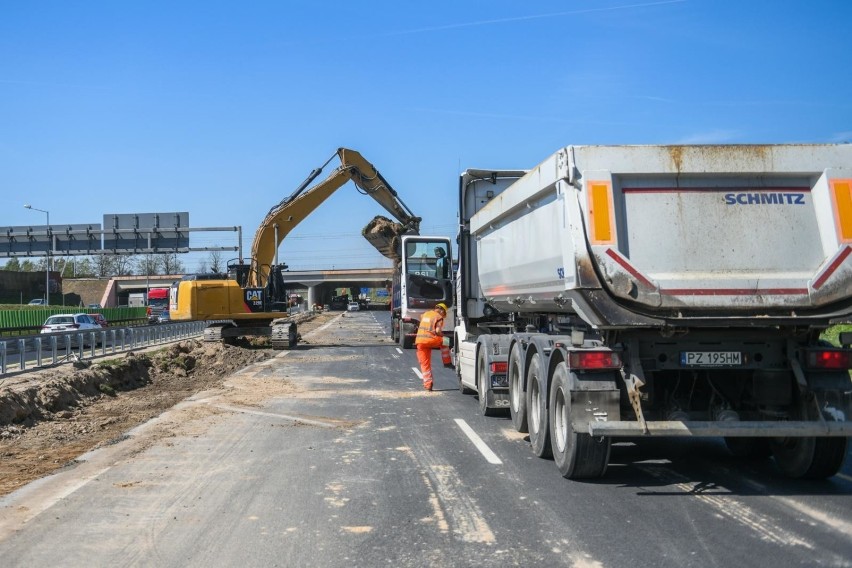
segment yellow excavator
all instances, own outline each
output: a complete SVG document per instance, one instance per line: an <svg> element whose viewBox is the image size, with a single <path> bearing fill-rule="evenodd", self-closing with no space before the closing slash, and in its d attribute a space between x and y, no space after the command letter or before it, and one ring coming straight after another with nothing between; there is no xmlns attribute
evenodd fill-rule
<svg viewBox="0 0 852 568"><path fill-rule="evenodd" d="M270 209L254 236L249 263L242 260L228 263L227 274L189 274L173 284L170 293L170 317L177 321L210 321L204 333L205 341L222 341L232 344L240 336L271 336L273 349L295 348L299 339L297 325L288 312L288 293L281 274L288 266L277 263L277 250L284 237L346 182L352 181L361 193L371 196L399 222L382 223L382 230L363 231L366 239L386 257L398 261L398 238L404 234L418 234L420 221L400 199L397 193L375 168L356 151L340 147L322 166L313 170L305 181L290 195ZM324 181L309 187L336 155L341 163Z"/></svg>

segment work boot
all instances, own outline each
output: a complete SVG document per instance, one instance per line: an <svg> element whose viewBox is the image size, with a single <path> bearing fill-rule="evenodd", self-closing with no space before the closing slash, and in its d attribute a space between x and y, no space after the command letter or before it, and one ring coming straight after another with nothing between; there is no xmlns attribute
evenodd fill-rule
<svg viewBox="0 0 852 568"><path fill-rule="evenodd" d="M451 363L443 363L444 368L450 369L454 369L454 367L453 363L449 362Z"/></svg>

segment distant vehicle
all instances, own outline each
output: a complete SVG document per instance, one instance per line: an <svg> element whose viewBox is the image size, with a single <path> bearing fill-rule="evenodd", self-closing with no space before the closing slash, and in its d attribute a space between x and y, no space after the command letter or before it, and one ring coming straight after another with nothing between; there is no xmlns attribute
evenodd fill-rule
<svg viewBox="0 0 852 568"><path fill-rule="evenodd" d="M349 302L347 309L347 311L353 312L355 311L359 311L360 309L358 302L352 301L354 302Z"/></svg>
<svg viewBox="0 0 852 568"><path fill-rule="evenodd" d="M147 305L147 294L143 292L139 293L130 293L128 297L128 307L143 307Z"/></svg>
<svg viewBox="0 0 852 568"><path fill-rule="evenodd" d="M41 334L46 334L76 331L98 331L102 329L101 325L97 323L89 314L81 313L75 314L59 314L53 315L47 318L40 331Z"/></svg>
<svg viewBox="0 0 852 568"><path fill-rule="evenodd" d="M170 314L169 310L163 310L158 317L158 323L166 323L170 321Z"/></svg>
<svg viewBox="0 0 852 568"><path fill-rule="evenodd" d="M89 309L100 309L103 307L98 303L92 303L85 306Z"/></svg>
<svg viewBox="0 0 852 568"><path fill-rule="evenodd" d="M147 295L147 300L149 323L157 323L162 312L169 309L169 288L150 288Z"/></svg>
<svg viewBox="0 0 852 568"><path fill-rule="evenodd" d="M39 298L37 299L33 299L28 302L28 305L45 305L44 299Z"/></svg>
<svg viewBox="0 0 852 568"><path fill-rule="evenodd" d="M93 320L103 328L109 327L108 322L102 314L98 313L88 314Z"/></svg>

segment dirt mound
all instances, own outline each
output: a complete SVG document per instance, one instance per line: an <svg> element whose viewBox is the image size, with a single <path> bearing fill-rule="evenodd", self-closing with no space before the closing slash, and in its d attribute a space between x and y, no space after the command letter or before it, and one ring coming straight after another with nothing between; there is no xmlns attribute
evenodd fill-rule
<svg viewBox="0 0 852 568"><path fill-rule="evenodd" d="M268 338L240 339L235 346L190 340L136 352L129 352L110 358L61 365L2 379L0 383L0 496L61 467L87 451L122 438L128 430L157 416L183 400L200 392L221 388L232 373L251 364L268 359L279 353L271 348ZM338 314L328 313L315 316L306 314L298 318L300 333L305 334L331 320Z"/></svg>
<svg viewBox="0 0 852 568"><path fill-rule="evenodd" d="M266 359L275 353L270 349L255 349L206 343L196 340L190 340L171 345L161 350L149 353L130 352L118 358L93 363L83 362L64 367L40 371L25 384L3 386L0 390L0 427L13 424L28 427L39 421L65 417L75 409L81 408L105 395L112 396L119 392L131 391L167 377L176 380L186 379L191 373L211 375L228 374L253 362ZM0 429L0 438L5 433Z"/></svg>

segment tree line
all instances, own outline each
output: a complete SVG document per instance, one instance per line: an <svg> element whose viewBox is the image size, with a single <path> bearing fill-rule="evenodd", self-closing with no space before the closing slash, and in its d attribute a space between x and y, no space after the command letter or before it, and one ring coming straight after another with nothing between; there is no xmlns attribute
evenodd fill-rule
<svg viewBox="0 0 852 568"><path fill-rule="evenodd" d="M113 255L109 254L80 257L51 257L51 270L60 273L63 278L88 278L122 276L161 275L181 274L185 272L185 268L177 253L168 253L164 254L134 255ZM8 260L1 270L23 272L44 272L47 259L43 257L35 259L14 257ZM219 251L213 251L200 263L199 272L224 272L225 266Z"/></svg>

